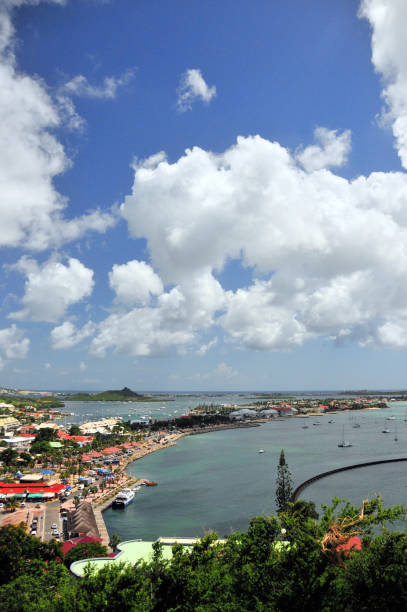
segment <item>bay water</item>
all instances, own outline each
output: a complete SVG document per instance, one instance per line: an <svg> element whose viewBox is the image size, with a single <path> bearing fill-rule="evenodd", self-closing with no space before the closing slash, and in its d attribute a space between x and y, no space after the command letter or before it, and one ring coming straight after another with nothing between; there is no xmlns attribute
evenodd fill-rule
<svg viewBox="0 0 407 612"><path fill-rule="evenodd" d="M122 540L136 539L153 540L160 536L201 536L209 530L214 530L221 536L237 531L247 530L251 518L258 515L269 515L275 512L275 487L280 450L284 449L286 458L295 486L314 475L331 469L372 460L407 457L407 402L393 402L388 409L345 412L317 417L276 419L252 428L233 429L185 437L178 441L177 445L151 454L131 464L127 470L132 476L158 481L158 487L142 487L131 504L123 509L108 509L103 514L109 533L117 533ZM385 504L407 503L407 462L356 469L334 475L317 482L304 491L301 497L315 502L318 508L336 496L348 499L359 506L364 499L378 493L382 494ZM350 448L338 448L344 427L346 438L353 443ZM386 428L390 428L390 433L381 433ZM395 419L387 420L392 415Z"/></svg>

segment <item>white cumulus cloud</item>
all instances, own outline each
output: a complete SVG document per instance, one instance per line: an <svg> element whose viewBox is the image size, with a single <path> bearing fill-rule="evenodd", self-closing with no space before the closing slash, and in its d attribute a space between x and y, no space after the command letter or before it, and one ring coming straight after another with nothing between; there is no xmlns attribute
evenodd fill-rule
<svg viewBox="0 0 407 612"><path fill-rule="evenodd" d="M55 327L51 332L51 347L54 349L67 349L75 346L93 334L96 326L91 321L87 323L81 328L78 329L71 321L65 321L60 325ZM82 361L79 368L84 372L82 365Z"/></svg>
<svg viewBox="0 0 407 612"><path fill-rule="evenodd" d="M54 322L64 316L66 310L72 305L91 295L94 283L93 278L93 271L87 268L78 260L74 258L68 259L67 265L58 261L50 260L41 266L34 260L24 256L12 267L26 275L25 293L22 299L23 309L8 315L12 318Z"/></svg>
<svg viewBox="0 0 407 612"><path fill-rule="evenodd" d="M359 11L359 15L368 19L372 28L372 61L377 72L382 75L384 88L382 93L386 106L387 119L391 122L398 152L403 167L407 169L407 60L405 40L405 26L407 18L407 3L403 0L362 0Z"/></svg>
<svg viewBox="0 0 407 612"><path fill-rule="evenodd" d="M329 130L323 127L317 127L314 132L315 139L318 144L309 146L297 152L296 158L307 171L312 171L330 167L339 167L345 164L349 153L351 149L351 135L350 130L346 130L340 134L335 130Z"/></svg>
<svg viewBox="0 0 407 612"><path fill-rule="evenodd" d="M111 288L115 291L117 301L128 305L137 304L147 304L151 301L151 296L158 295L163 292L163 285L161 279L154 271L151 266L142 261L134 260L122 265L114 265L112 270L109 274L109 281Z"/></svg>
<svg viewBox="0 0 407 612"><path fill-rule="evenodd" d="M173 284L183 298L177 308L179 316L196 341L200 330L219 324L232 342L256 350L282 350L301 345L309 339L320 336L340 340L355 340L364 345L398 346L403 334L395 341L394 326L407 330L407 177L403 172L374 173L351 180L344 179L325 167L343 163L349 150L349 134L320 129L318 136L321 146L317 151L304 147L301 161L278 143L257 136L237 139L237 144L218 154L195 147L170 165L162 152L134 166L135 175L132 193L126 198L120 209L133 236L146 238L153 268L167 286ZM253 269L253 283L234 291L226 291L215 278L230 259L238 259L242 265ZM161 309L158 313L161 328L165 327L168 314Z"/></svg>
<svg viewBox="0 0 407 612"><path fill-rule="evenodd" d="M12 359L22 359L26 357L30 346L30 340L24 337L24 332L13 324L8 328L0 329L0 370L5 366L5 360Z"/></svg>
<svg viewBox="0 0 407 612"><path fill-rule="evenodd" d="M26 4L39 4L37 1L10 0L0 3L0 180L2 197L0 203L0 246L12 247L23 246L28 249L42 250L82 236L89 230L104 232L116 222L110 213L101 214L98 210L70 220L63 216L68 203L67 199L56 190L53 181L55 177L65 172L71 165L62 145L55 136L55 129L62 127L62 116L68 114L72 123L75 117L75 109L60 111L60 107L51 97L45 84L38 78L31 77L19 71L13 49L15 41L10 9Z"/></svg>
<svg viewBox="0 0 407 612"><path fill-rule="evenodd" d="M216 86L209 87L205 81L200 70L198 69L189 69L182 75L180 85L178 89L178 97L177 104L179 112L184 112L191 109L194 101L198 99L208 104L216 95Z"/></svg>

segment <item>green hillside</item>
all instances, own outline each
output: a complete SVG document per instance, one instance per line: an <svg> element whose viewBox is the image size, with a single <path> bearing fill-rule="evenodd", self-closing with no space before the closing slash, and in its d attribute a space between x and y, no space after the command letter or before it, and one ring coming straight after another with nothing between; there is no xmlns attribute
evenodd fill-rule
<svg viewBox="0 0 407 612"><path fill-rule="evenodd" d="M120 390L109 390L99 393L78 393L66 396L64 399L71 401L133 401L131 402L161 401L156 399L151 396L145 396L133 391L127 387Z"/></svg>

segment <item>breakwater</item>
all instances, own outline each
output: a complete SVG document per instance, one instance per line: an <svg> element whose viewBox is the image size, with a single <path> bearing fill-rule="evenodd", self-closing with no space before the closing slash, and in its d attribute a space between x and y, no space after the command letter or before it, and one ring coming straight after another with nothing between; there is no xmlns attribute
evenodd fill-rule
<svg viewBox="0 0 407 612"><path fill-rule="evenodd" d="M370 461L334 469L318 474L302 482L294 491L290 499L291 502L295 502L298 498L301 492L309 486L315 482L331 475L347 471L361 468L371 466L398 462L407 461L407 456L402 458L395 458L391 459Z"/></svg>

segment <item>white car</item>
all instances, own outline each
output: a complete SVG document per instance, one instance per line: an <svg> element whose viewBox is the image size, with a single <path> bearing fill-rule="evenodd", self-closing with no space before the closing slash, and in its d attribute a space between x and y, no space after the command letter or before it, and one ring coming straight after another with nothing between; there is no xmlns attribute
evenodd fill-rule
<svg viewBox="0 0 407 612"><path fill-rule="evenodd" d="M53 523L51 526L52 531L53 530L57 530L57 524Z"/></svg>

